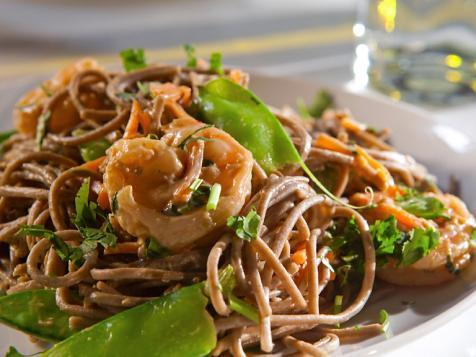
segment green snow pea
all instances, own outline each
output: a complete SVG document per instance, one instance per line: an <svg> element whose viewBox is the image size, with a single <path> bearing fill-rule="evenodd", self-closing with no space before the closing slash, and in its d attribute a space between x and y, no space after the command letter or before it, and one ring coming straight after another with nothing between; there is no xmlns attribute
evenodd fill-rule
<svg viewBox="0 0 476 357"><path fill-rule="evenodd" d="M208 83L200 89L200 113L205 122L212 124L226 131L245 147L252 152L253 156L268 173L276 170L287 164L299 164L301 159L289 136L275 117L256 95L241 86L223 78L219 78Z"/></svg>
<svg viewBox="0 0 476 357"><path fill-rule="evenodd" d="M69 328L68 315L58 309L55 300L55 290L38 289L20 292L0 297L0 322L41 339L54 342L64 340L75 332Z"/></svg>
<svg viewBox="0 0 476 357"><path fill-rule="evenodd" d="M95 356L101 357L106 356L189 357L206 356L216 346L216 333L212 318L206 310L208 299L203 293L203 283L179 289L178 291L117 314L77 333L69 338L57 344L40 355L44 357Z"/></svg>
<svg viewBox="0 0 476 357"><path fill-rule="evenodd" d="M232 136L253 154L254 159L269 173L289 164L298 164L319 189L334 200L346 206L357 208L342 201L331 193L314 175L304 162L287 133L279 121L268 108L255 94L241 86L225 78L220 78L209 82L199 90L198 112L202 120L227 132Z"/></svg>

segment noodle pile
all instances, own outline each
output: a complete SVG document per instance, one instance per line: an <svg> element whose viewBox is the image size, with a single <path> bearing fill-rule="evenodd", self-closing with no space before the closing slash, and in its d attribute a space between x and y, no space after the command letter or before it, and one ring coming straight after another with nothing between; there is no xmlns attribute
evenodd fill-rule
<svg viewBox="0 0 476 357"><path fill-rule="evenodd" d="M378 323L359 327L336 327L351 320L364 307L372 292L376 275L376 254L366 215L362 212L341 204L318 192L297 166L291 166L268 175L255 161L252 169L251 192L240 212L243 217L254 209L260 218L257 238L249 241L240 238L225 226L214 231L205 243L161 256L150 256L146 237L133 237L115 218L110 196L104 206L117 239L117 245L105 248L100 245L86 254L80 266L61 259L49 239L33 236L19 237L17 233L23 225L42 225L54 231L59 238L73 247L79 245L84 238L72 222L76 218L75 197L86 177L91 181L90 197L101 205L106 160L84 162L79 149L102 138L112 144L123 138L164 136L164 128L178 118L188 118L198 87L219 76L206 68L191 69L173 66L153 66L126 73L108 72L90 60L83 60L63 71L45 84L43 89L36 89L26 95L15 110L17 132L3 143L3 157L0 163L0 232L1 256L0 285L8 293L38 288L55 288L57 306L70 315L70 325L75 328L83 328L124 310L193 283L206 280L218 338L213 356L230 354L240 356L270 353L281 356L300 355L324 356L338 348L340 343L352 343L380 334L384 326ZM367 185L383 192L391 179L410 187L439 194L424 168L408 156L397 153L389 144L387 131L374 131L353 120L348 112L327 109L319 120L303 120L291 108L271 109L292 138L303 160L324 181L331 179L329 187L335 195L357 205L368 204ZM332 265L341 258L334 256L327 231L353 219L359 232L363 263L362 275L348 289L339 287ZM220 272L230 264L233 268L236 284L234 295L255 307L260 315L258 324L231 310L220 286ZM202 143L198 140L192 150L184 151L186 166L181 180L189 185L205 166ZM225 70L223 75L246 87L249 77L239 70ZM136 83L147 83L158 88L153 96L142 91ZM148 125L131 123L144 113L151 119ZM357 143L364 153L357 156L347 149ZM42 139L38 122L49 116ZM335 310L336 296L343 294L340 312Z"/></svg>

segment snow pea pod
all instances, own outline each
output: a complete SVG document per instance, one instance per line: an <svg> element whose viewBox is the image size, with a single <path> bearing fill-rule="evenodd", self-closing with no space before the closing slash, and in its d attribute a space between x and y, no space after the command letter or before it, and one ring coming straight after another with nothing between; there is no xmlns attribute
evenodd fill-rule
<svg viewBox="0 0 476 357"><path fill-rule="evenodd" d="M216 333L213 320L206 310L208 299L203 293L203 284L197 284L179 290L173 293L117 314L107 319L81 331L41 354L42 357L58 357L79 356L100 357L107 356L188 357L206 356L216 346Z"/></svg>
<svg viewBox="0 0 476 357"><path fill-rule="evenodd" d="M252 152L253 156L268 173L276 170L287 164L300 164L301 158L289 136L276 118L256 95L241 86L223 78L219 78L208 83L200 89L199 95L200 99L199 106L200 113L205 122L212 124L226 131L245 147Z"/></svg>
<svg viewBox="0 0 476 357"><path fill-rule="evenodd" d="M45 340L54 342L63 340L69 337L75 332L69 328L68 315L58 309L55 300L55 290L38 289L20 292L4 296L0 298L0 322L39 338Z"/></svg>
<svg viewBox="0 0 476 357"><path fill-rule="evenodd" d="M323 193L343 205L354 208L362 208L350 205L333 195L314 175L304 162L287 133L277 118L272 114L268 108L255 94L241 86L225 78L219 78L209 82L199 90L198 111L202 120L227 132L251 152L255 160L269 173L281 168L288 164L298 164L307 175Z"/></svg>

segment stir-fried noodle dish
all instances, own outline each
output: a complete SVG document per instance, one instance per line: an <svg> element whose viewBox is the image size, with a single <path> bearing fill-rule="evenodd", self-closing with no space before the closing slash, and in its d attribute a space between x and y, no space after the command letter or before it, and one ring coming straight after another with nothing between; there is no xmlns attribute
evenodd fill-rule
<svg viewBox="0 0 476 357"><path fill-rule="evenodd" d="M194 57L194 48L187 46L187 66L148 64L142 50L122 51L124 69L109 71L92 59L83 59L60 70L55 76L23 95L12 112L16 130L2 134L0 201L1 288L6 295L0 298L0 320L41 339L56 342L44 355L75 355L104 355L203 356L303 355L326 356L342 344L354 343L385 333L389 316L383 309L370 323L357 325L352 321L368 301L376 284L391 286L435 286L455 278L471 261L476 223L460 198L440 191L426 168L390 145L389 130L372 128L356 120L349 111L337 109L329 93L319 92L313 105L278 109L266 105L248 89L249 75L240 70L222 68L220 54L214 53L208 62Z"/></svg>

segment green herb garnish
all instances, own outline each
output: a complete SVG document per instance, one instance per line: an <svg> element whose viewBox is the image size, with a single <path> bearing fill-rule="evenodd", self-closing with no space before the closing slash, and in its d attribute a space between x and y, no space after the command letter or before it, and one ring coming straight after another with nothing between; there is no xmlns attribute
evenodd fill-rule
<svg viewBox="0 0 476 357"><path fill-rule="evenodd" d="M445 207L443 203L439 200L433 197L427 196L416 191L411 189L406 189L405 194L396 198L396 201L398 205L408 212L422 218L429 219L433 219L442 217L445 218L449 218L445 213Z"/></svg>
<svg viewBox="0 0 476 357"><path fill-rule="evenodd" d="M134 49L130 48L131 49L126 49L120 52L120 57L121 57L124 69L128 72L146 67L147 65L145 56L145 52L143 48Z"/></svg>
<svg viewBox="0 0 476 357"><path fill-rule="evenodd" d="M186 62L186 66L189 68L196 68L197 64L196 50L195 49L192 45L188 44L184 44L183 47L186 53L186 57L187 61Z"/></svg>
<svg viewBox="0 0 476 357"><path fill-rule="evenodd" d="M332 96L328 91L324 90L320 90L316 95L312 104L307 108L307 112L308 112L310 116L318 119L321 117L325 110L333 106L334 104L334 100Z"/></svg>
<svg viewBox="0 0 476 357"><path fill-rule="evenodd" d="M210 59L210 70L220 75L223 75L224 71L222 67L222 54L218 52L215 52L211 54Z"/></svg>
<svg viewBox="0 0 476 357"><path fill-rule="evenodd" d="M228 227L235 231L236 235L240 238L247 241L251 241L257 238L258 234L258 229L260 222L260 217L257 213L255 209L251 209L246 216L232 216L228 217L227 222Z"/></svg>
<svg viewBox="0 0 476 357"><path fill-rule="evenodd" d="M39 118L38 117L38 122L36 130L36 140L37 150L41 150L43 142L47 132L47 125L51 117L51 113L52 112L48 111L42 114L41 114Z"/></svg>
<svg viewBox="0 0 476 357"><path fill-rule="evenodd" d="M31 236L44 238L51 242L59 258L64 261L73 261L77 265L81 265L83 261L83 254L81 249L76 247L72 247L61 239L52 231L46 228L42 225L22 225L17 233L21 236Z"/></svg>
<svg viewBox="0 0 476 357"><path fill-rule="evenodd" d="M411 265L422 258L429 254L430 251L438 246L439 242L439 233L431 228L425 229L416 228L409 233L409 239L403 245L402 254L402 258L401 263L405 266Z"/></svg>
<svg viewBox="0 0 476 357"><path fill-rule="evenodd" d="M150 92L150 87L149 83L144 83L140 81L137 82L137 86L138 88L140 93L145 97L149 96Z"/></svg>
<svg viewBox="0 0 476 357"><path fill-rule="evenodd" d="M216 209L218 204L221 192L221 185L218 183L214 183L216 184L213 184L210 191L209 198L206 205L206 209L207 211L211 211Z"/></svg>

